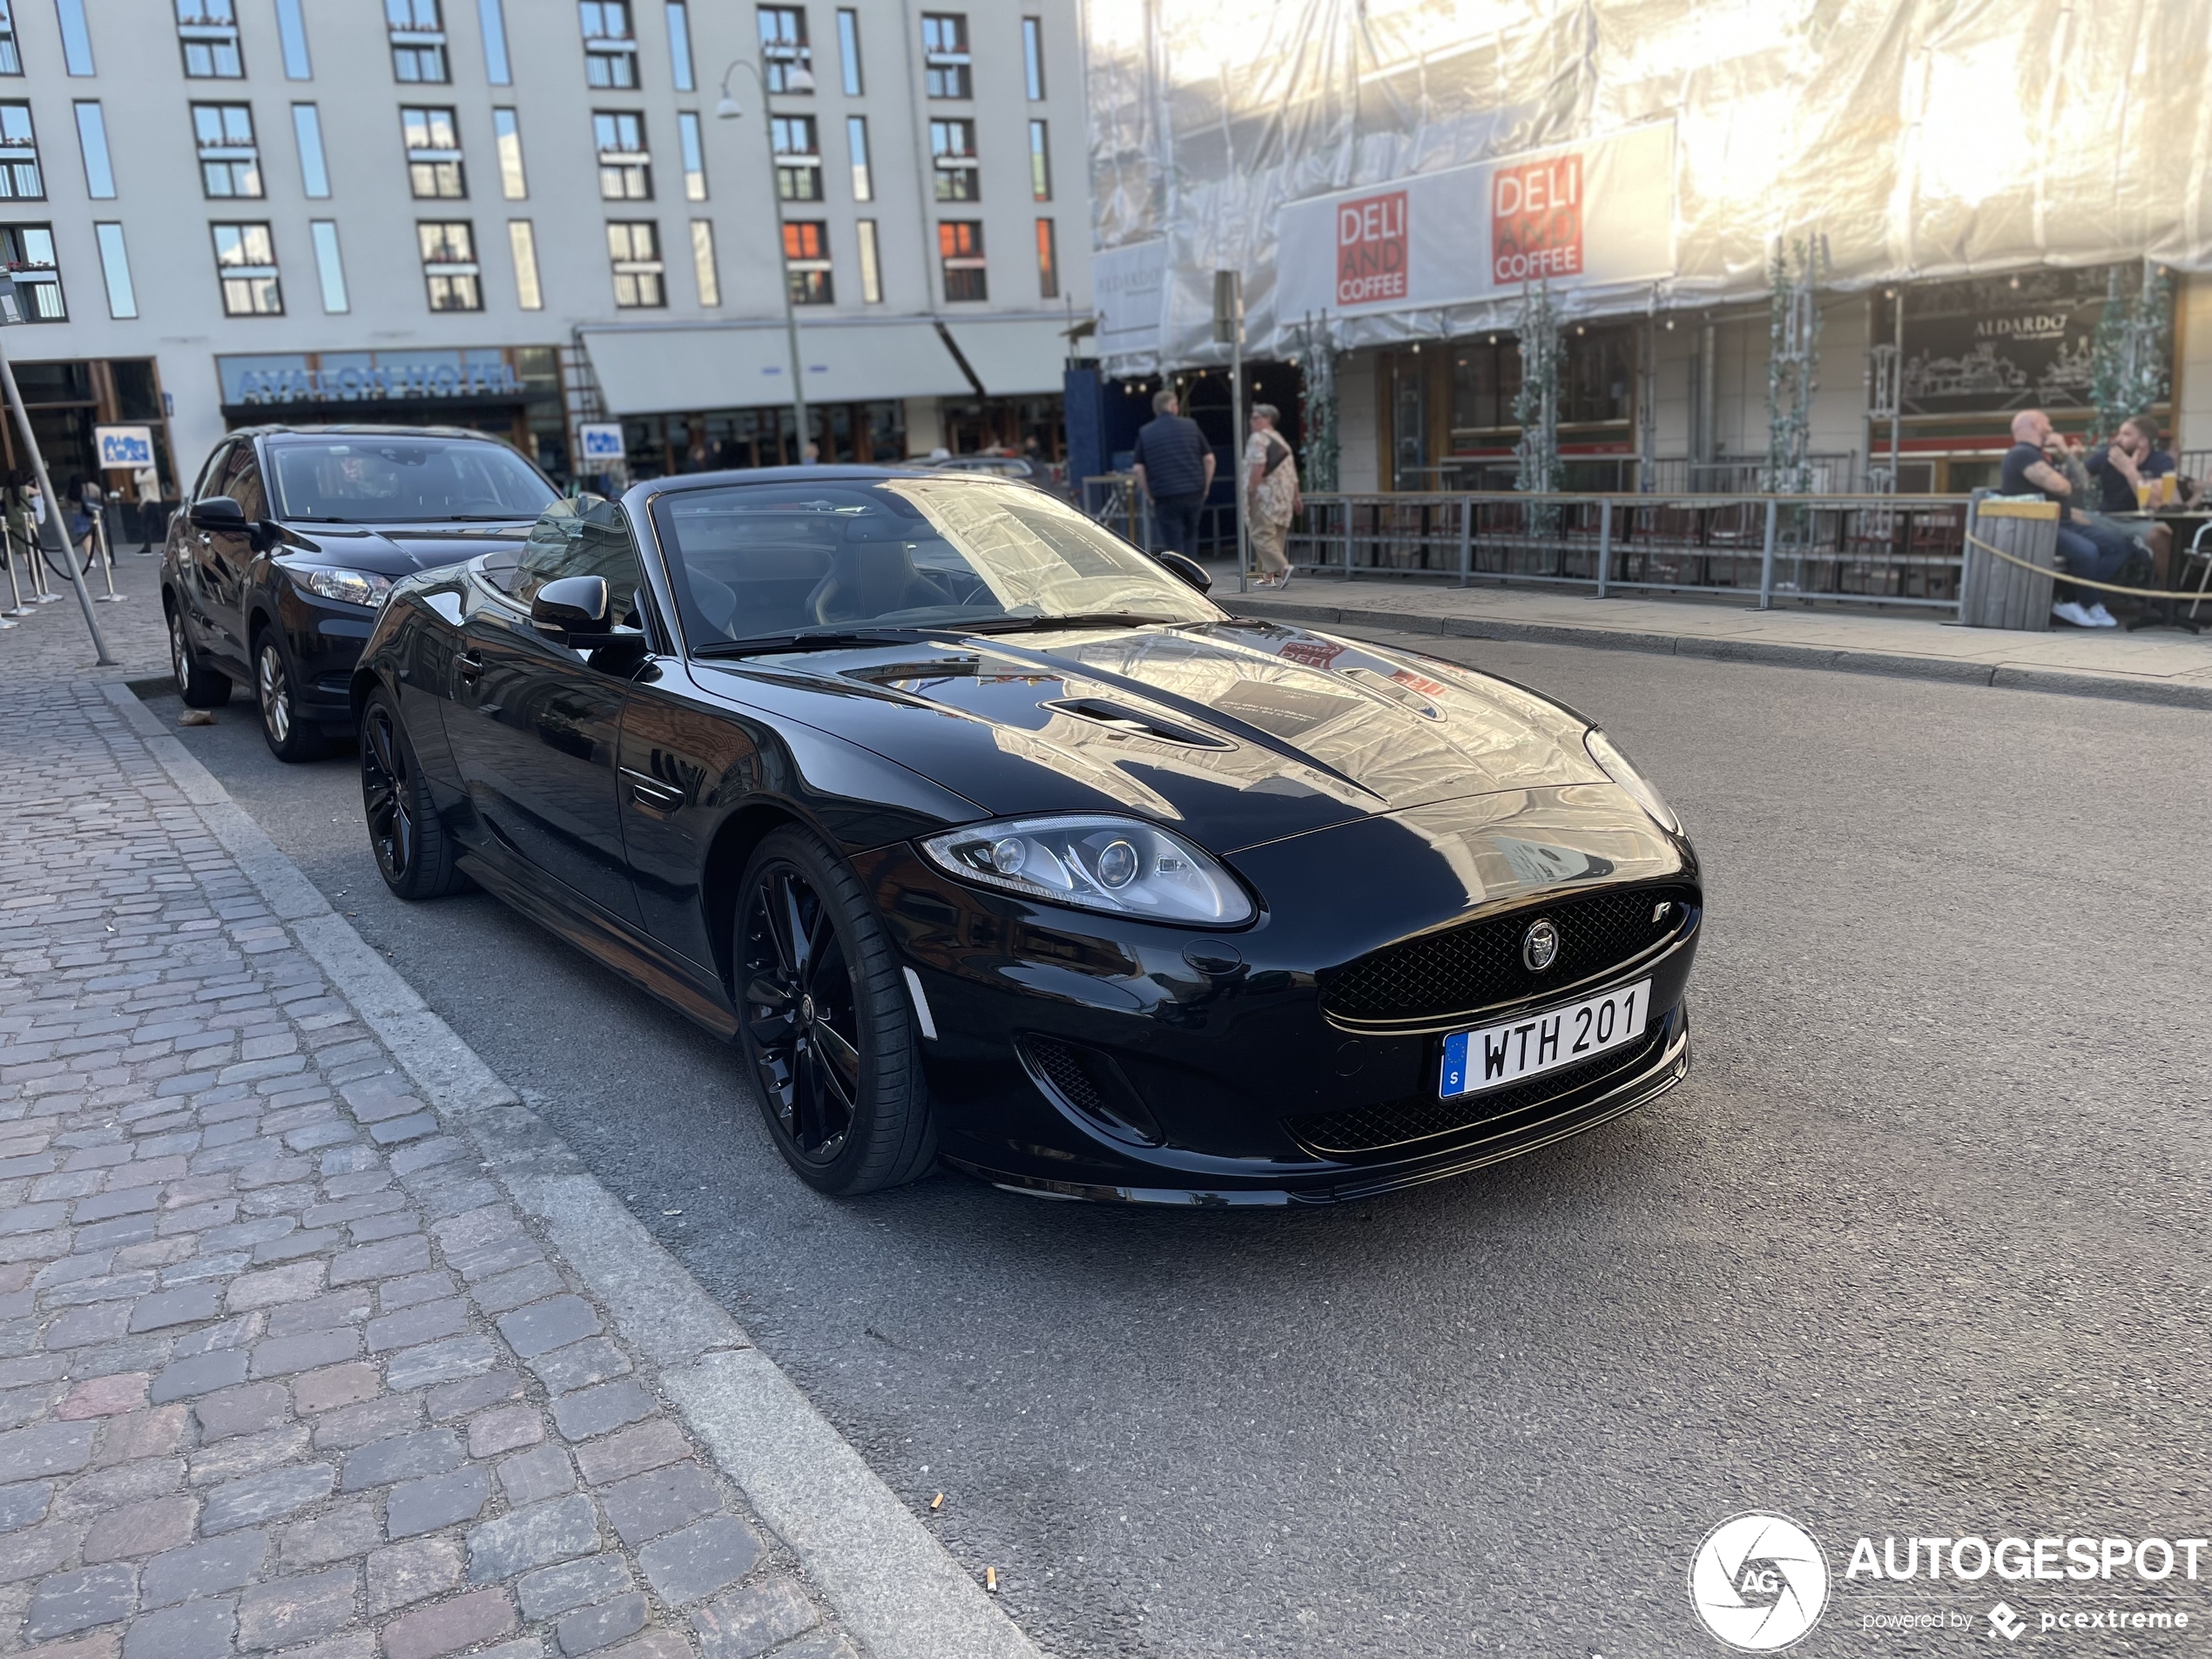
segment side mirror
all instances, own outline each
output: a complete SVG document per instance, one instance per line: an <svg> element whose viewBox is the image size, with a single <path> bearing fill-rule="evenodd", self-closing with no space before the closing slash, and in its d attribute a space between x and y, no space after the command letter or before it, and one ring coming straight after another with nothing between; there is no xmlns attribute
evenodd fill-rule
<svg viewBox="0 0 2212 1659"><path fill-rule="evenodd" d="M530 609L531 624L542 632L561 637L569 646L583 651L611 640L616 631L610 618L610 596L607 580L597 575L561 578L546 583L534 597Z"/></svg>
<svg viewBox="0 0 2212 1659"><path fill-rule="evenodd" d="M1203 566L1187 556L1170 551L1163 551L1154 555L1158 563L1168 570L1202 594L1210 593L1211 579Z"/></svg>
<svg viewBox="0 0 2212 1659"><path fill-rule="evenodd" d="M189 509L189 522L196 529L212 531L246 534L250 527L240 503L235 499L226 496L215 496L195 502Z"/></svg>

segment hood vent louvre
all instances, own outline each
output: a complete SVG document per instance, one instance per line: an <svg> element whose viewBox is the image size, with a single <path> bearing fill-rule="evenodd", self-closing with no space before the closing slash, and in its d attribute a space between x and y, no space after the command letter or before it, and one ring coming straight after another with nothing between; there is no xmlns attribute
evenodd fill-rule
<svg viewBox="0 0 2212 1659"><path fill-rule="evenodd" d="M1084 697L1047 702L1040 705L1056 712L1084 719L1128 735L1197 748L1221 751L1233 749L1234 744L1172 723L1157 716L1100 698Z"/></svg>

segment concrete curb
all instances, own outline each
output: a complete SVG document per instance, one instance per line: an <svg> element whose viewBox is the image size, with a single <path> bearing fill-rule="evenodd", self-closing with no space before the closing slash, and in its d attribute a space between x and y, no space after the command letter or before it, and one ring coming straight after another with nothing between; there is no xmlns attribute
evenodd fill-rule
<svg viewBox="0 0 2212 1659"><path fill-rule="evenodd" d="M100 688L230 855L443 1117L476 1143L487 1169L525 1213L541 1221L558 1250L612 1314L623 1339L663 1369L660 1382L690 1429L789 1548L847 1629L875 1659L1043 1659L1038 1648L994 1602L725 1310L583 1166L564 1143L347 924L221 786L119 678Z"/></svg>
<svg viewBox="0 0 2212 1659"><path fill-rule="evenodd" d="M1266 600L1251 603L1249 596L1222 596L1224 605L1258 617L1400 632L1568 645L1963 684L2170 706L2212 709L2212 686L1884 652L1552 624L1530 624L1363 608Z"/></svg>

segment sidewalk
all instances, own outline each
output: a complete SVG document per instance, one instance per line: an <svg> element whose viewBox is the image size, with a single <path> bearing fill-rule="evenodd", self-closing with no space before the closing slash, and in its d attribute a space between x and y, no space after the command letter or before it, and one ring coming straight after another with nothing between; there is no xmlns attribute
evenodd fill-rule
<svg viewBox="0 0 2212 1659"><path fill-rule="evenodd" d="M1400 631L1563 644L1952 681L2060 693L2212 708L2212 604L2205 608L2206 635L2173 630L2017 632L1964 628L1921 611L1871 614L1784 602L1763 613L1744 602L1608 597L1536 586L1462 588L1390 579L1343 579L1299 575L1281 595L1257 589L1238 595L1234 565L1212 566L1215 598L1238 611L1326 626Z"/></svg>
<svg viewBox="0 0 2212 1659"><path fill-rule="evenodd" d="M720 1308L363 943L121 683L167 672L147 562L137 563L129 604L99 607L119 668L90 678L91 650L73 601L0 634L0 831L9 856L0 892L0 1648L52 1659L380 1659L604 1655L610 1659L1034 1658L1036 1652Z"/></svg>

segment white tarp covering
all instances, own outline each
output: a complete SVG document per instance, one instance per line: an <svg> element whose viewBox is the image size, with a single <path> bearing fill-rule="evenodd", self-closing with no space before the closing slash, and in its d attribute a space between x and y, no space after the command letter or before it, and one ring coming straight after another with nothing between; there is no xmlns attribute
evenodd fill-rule
<svg viewBox="0 0 2212 1659"><path fill-rule="evenodd" d="M676 326L618 327L580 331L608 413L613 416L778 405L789 401L789 355L786 333L780 327ZM972 395L972 388L931 323L921 321L873 325L853 322L800 327L800 352L809 404L925 396Z"/></svg>
<svg viewBox="0 0 2212 1659"><path fill-rule="evenodd" d="M1672 134L1663 196L1671 267L1653 280L1602 280L1595 267L1558 287L1569 315L1682 305L1764 297L1774 238L1819 238L1839 288L2041 265L2074 267L2147 257L2183 270L2212 270L2212 5L2195 0L1089 0L1087 17L1096 271L1163 269L1157 348L1131 310L1144 289L1132 281L1099 345L1109 370L1221 361L1210 335L1212 271L1244 272L1250 351L1287 355L1282 328L1319 309L1310 248L1319 202L1406 192L1410 237L1442 175L1602 145L1635 131ZM1327 310L1340 346L1509 326L1518 292L1416 288L1410 269L1406 293ZM1488 255L1496 203L1468 190L1462 245ZM1601 233L1595 163L1584 164L1584 235ZM1332 271L1340 233L1324 232Z"/></svg>

